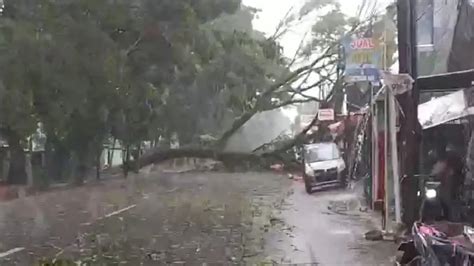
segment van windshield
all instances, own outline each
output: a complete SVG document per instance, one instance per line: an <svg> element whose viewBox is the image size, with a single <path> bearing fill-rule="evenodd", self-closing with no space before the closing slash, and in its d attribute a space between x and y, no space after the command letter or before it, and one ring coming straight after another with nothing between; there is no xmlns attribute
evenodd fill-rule
<svg viewBox="0 0 474 266"><path fill-rule="evenodd" d="M305 154L305 161L309 163L324 161L334 160L340 158L340 155L338 147L333 143L322 143L310 147L306 149Z"/></svg>

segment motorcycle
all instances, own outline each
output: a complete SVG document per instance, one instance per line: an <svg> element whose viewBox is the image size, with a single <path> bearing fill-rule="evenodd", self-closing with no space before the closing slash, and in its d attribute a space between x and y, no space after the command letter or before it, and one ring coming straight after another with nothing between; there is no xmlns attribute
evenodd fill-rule
<svg viewBox="0 0 474 266"><path fill-rule="evenodd" d="M402 257L397 262L398 265L438 266L450 265L457 266L474 265L474 229L463 224L442 222L437 224L429 225L421 223L415 223L412 228L412 239L406 241L401 244L398 250L404 252Z"/></svg>
<svg viewBox="0 0 474 266"><path fill-rule="evenodd" d="M419 186L418 195L420 203L420 212L419 217L422 222L441 221L447 217L447 213L445 213L440 197L440 190L441 182L437 180L434 176L417 176L419 180Z"/></svg>
<svg viewBox="0 0 474 266"><path fill-rule="evenodd" d="M429 175L418 175L419 185L418 196L420 204L419 214L419 218L421 222L427 223L446 220L458 222L462 220L465 215L469 210L469 206L463 206L462 202L458 200L452 200L447 203L442 201L440 193L441 193L441 182L436 177Z"/></svg>

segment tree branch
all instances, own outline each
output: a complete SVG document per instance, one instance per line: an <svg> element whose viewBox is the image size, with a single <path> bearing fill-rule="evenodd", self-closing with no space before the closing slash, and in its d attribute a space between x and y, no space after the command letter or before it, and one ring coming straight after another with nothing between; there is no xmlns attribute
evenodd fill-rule
<svg viewBox="0 0 474 266"><path fill-rule="evenodd" d="M140 36L130 47L125 50L125 56L127 56L127 57L132 53L137 50L139 45L140 45L143 40L143 36Z"/></svg>
<svg viewBox="0 0 474 266"><path fill-rule="evenodd" d="M282 35L288 30L286 29L282 32L284 33L280 33L280 31L286 23L285 21L287 20L291 12L293 11L294 7L295 6L291 6L288 10L284 16L280 21L277 26L273 35L268 39L276 41Z"/></svg>
<svg viewBox="0 0 474 266"><path fill-rule="evenodd" d="M313 70L316 65L324 60L329 58L334 55L331 51L337 46L344 37L341 37L328 46L322 53L318 58L314 59L310 64L303 66L299 68L294 71L288 76L279 82L275 83L262 93L257 96L256 104L255 104L253 108L245 113L234 121L231 128L225 132L221 137L218 142L218 147L223 147L231 136L236 132L257 113L259 112L261 107L261 103L266 99L272 96L270 95L282 87L295 81L303 75L307 74ZM352 27L345 36L352 34L362 23L352 26ZM252 96L248 101L249 102L256 98L256 96ZM332 90L330 93L331 97L333 93Z"/></svg>
<svg viewBox="0 0 474 266"><path fill-rule="evenodd" d="M299 68L286 78L279 82L272 85L265 91L258 96L257 101L253 108L249 110L241 116L235 120L230 129L225 132L221 137L218 142L218 146L222 148L226 143L229 138L241 127L253 117L257 113L262 110L261 104L264 100L269 98L274 92L283 86L287 84L295 81L303 73L311 69L320 62L327 58L331 56L331 54L326 54L330 52L331 48L328 48L325 53L316 59L310 64ZM252 99L247 100L251 101Z"/></svg>
<svg viewBox="0 0 474 266"><path fill-rule="evenodd" d="M312 97L308 96L310 97L308 97L304 99L294 99L285 101L276 105L273 105L267 109L264 110L267 111L278 109L286 106L303 103L311 102L315 101L319 102L323 102L324 100Z"/></svg>
<svg viewBox="0 0 474 266"><path fill-rule="evenodd" d="M288 69L289 68L295 63L300 52L304 45L304 42L308 33L308 30L301 39L298 47L293 57L293 58L288 65Z"/></svg>

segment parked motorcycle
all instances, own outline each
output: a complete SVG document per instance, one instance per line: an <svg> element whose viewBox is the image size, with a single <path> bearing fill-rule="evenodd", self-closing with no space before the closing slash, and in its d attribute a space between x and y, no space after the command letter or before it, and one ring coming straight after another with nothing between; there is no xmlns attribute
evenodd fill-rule
<svg viewBox="0 0 474 266"><path fill-rule="evenodd" d="M419 188L418 195L420 202L420 212L419 217L422 222L440 221L446 218L447 215L444 211L442 203L440 197L440 187L441 183L433 176L424 175L426 176L417 176L419 180Z"/></svg>
<svg viewBox="0 0 474 266"><path fill-rule="evenodd" d="M441 198L441 181L434 176L426 175L419 175L417 177L419 181L419 185L418 196L420 205L419 216L420 221L427 223L438 221L448 220L452 222L457 222L461 221L467 212L469 206L465 206L458 200L452 200L448 202L443 202Z"/></svg>
<svg viewBox="0 0 474 266"><path fill-rule="evenodd" d="M418 195L420 204L419 222L415 223L412 228L411 238L400 245L399 250L403 251L403 255L398 261L399 265L420 265L424 266L465 265L474 265L474 229L461 223L455 223L447 221L449 217L442 203L440 195L441 183L436 177L427 175L417 176L419 183ZM455 211L454 206L450 206L451 211Z"/></svg>
<svg viewBox="0 0 474 266"><path fill-rule="evenodd" d="M459 223L454 223L442 222L432 225L428 225L421 223L415 223L412 228L412 238L400 245L399 250L404 252L402 257L397 261L398 265L440 266L449 265L455 266L474 265L474 229Z"/></svg>

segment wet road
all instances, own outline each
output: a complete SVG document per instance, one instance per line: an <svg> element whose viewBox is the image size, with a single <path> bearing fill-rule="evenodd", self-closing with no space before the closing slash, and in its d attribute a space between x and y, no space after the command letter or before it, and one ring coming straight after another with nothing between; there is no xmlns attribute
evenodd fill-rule
<svg viewBox="0 0 474 266"><path fill-rule="evenodd" d="M23 198L0 204L0 265L33 265L43 258L89 263L84 265L161 265L166 264L185 265L244 265L247 258L255 258L262 253L262 244L265 227L269 220L271 212L285 196L291 182L285 176L268 173L206 173L166 174L154 172L123 180L113 180L98 184L60 191L56 191L37 196Z"/></svg>
<svg viewBox="0 0 474 266"><path fill-rule="evenodd" d="M278 263L289 263L317 265L394 265L392 260L396 246L390 242L375 242L365 240L363 234L379 227L380 218L368 213L360 204L361 188L357 186L352 190L346 191L342 190L319 192L309 195L304 191L304 185L300 182L295 181L293 185L294 192L286 201L285 206L278 216L283 222L280 228L285 232L284 236L276 231L267 236L267 246L266 251L269 259Z"/></svg>
<svg viewBox="0 0 474 266"><path fill-rule="evenodd" d="M52 192L37 196L23 198L9 202L0 203L0 265L32 265L42 258L69 259L103 265L160 265L165 264L188 265L252 265L263 262L292 263L317 263L321 265L387 265L394 249L391 244L383 242L366 242L361 235L373 227L371 217L351 205L357 201L353 192L336 191L316 193L310 197L306 194L302 183L289 180L287 176L270 173L204 173L166 174L155 172L147 172L126 180L119 179L85 187Z"/></svg>

